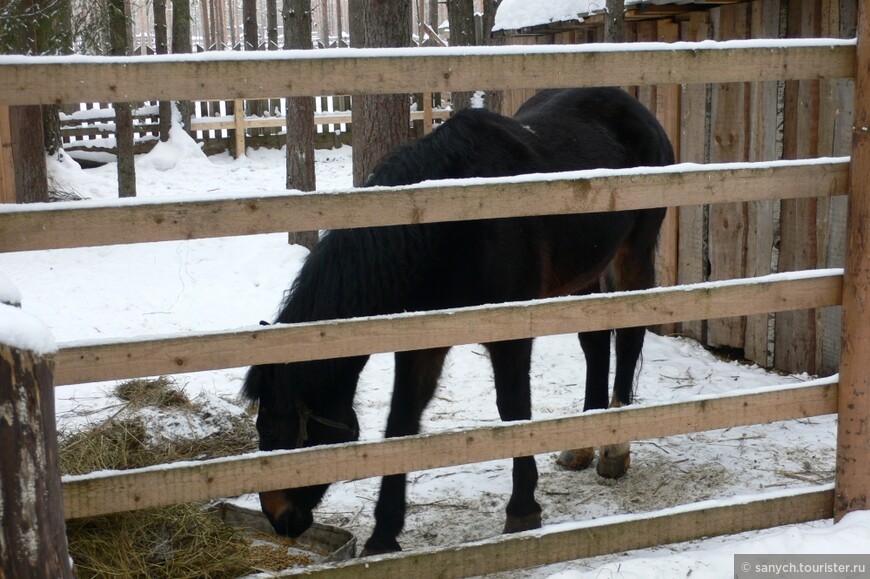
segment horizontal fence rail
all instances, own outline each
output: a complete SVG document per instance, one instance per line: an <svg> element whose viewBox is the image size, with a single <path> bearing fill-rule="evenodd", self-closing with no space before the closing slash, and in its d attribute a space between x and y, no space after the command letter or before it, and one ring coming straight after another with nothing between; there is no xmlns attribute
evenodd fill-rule
<svg viewBox="0 0 870 579"><path fill-rule="evenodd" d="M259 54L257 60L227 52L162 57L5 57L0 60L0 105L63 104L105 100L109 94L114 102L158 100L215 100L229 97L238 99L335 94L437 92L469 90L558 88L562 87L713 83L842 78L855 76L856 42L830 39L792 41L776 39L767 46L742 41L667 44L643 43L620 45L619 52L603 45L412 49L349 49L322 51L278 51Z"/></svg>
<svg viewBox="0 0 870 579"><path fill-rule="evenodd" d="M35 205L0 205L0 251L35 250L295 231L545 215L629 210L659 207L841 195L848 193L849 163L847 158L819 160L709 165L679 165L665 168L547 174L508 179L471 179L393 188L357 189L345 192L246 197L217 199L159 200L102 203L74 202Z"/></svg>
<svg viewBox="0 0 870 579"><path fill-rule="evenodd" d="M586 331L824 307L841 304L843 278L841 270L820 270L813 272L775 274L758 278L705 283L652 290L538 300L415 313L242 329L235 331L165 337L61 344L55 358L55 385L198 371L262 364L342 357L449 346L467 343L483 343L573 332Z"/></svg>
<svg viewBox="0 0 870 579"><path fill-rule="evenodd" d="M769 494L759 498L738 497L716 501L705 501L639 515L605 517L597 520L573 524L567 523L540 530L501 536L455 547L443 547L358 559L334 565L321 565L293 569L280 573L277 577L328 577L332 579L379 579L383 577L423 576L444 579L475 576L537 566L694 540L830 518L833 512L833 490L829 484L818 488Z"/></svg>
<svg viewBox="0 0 870 579"><path fill-rule="evenodd" d="M666 436L831 414L837 411L837 381L834 377L803 386L766 389L744 394L710 396L682 402L590 412L570 417L513 423L496 426L381 440L238 456L227 458L67 477L63 485L65 518L75 518L239 495L253 492L350 480L552 452L572 448L658 438Z"/></svg>

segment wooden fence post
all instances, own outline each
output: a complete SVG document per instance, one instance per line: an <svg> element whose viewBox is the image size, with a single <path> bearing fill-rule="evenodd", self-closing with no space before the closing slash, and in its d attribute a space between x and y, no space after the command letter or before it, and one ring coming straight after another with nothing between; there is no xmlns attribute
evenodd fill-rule
<svg viewBox="0 0 870 579"><path fill-rule="evenodd" d="M10 120L10 111L8 106L0 105L0 203L16 203L15 186L15 176L13 159L11 129Z"/></svg>
<svg viewBox="0 0 870 579"><path fill-rule="evenodd" d="M852 145L849 208L847 220L847 243L842 308L843 313L838 412L839 416L838 427L835 496L835 519L839 520L849 511L870 508L870 469L867 462L870 457L870 339L870 248L867 243L870 230L870 16L865 2L859 4L857 59L855 86L855 106Z"/></svg>
<svg viewBox="0 0 870 579"><path fill-rule="evenodd" d="M245 124L245 101L241 99L235 99L233 103L235 130L234 129L235 145L235 158L238 159L245 155L246 151Z"/></svg>
<svg viewBox="0 0 870 579"><path fill-rule="evenodd" d="M73 577L65 530L55 416L53 377L53 359L32 345L0 342L0 473L0 510L2 525L0 537L0 577ZM11 306L0 303L0 314L4 327L16 328L34 324L33 319ZM20 337L8 341L19 342Z"/></svg>

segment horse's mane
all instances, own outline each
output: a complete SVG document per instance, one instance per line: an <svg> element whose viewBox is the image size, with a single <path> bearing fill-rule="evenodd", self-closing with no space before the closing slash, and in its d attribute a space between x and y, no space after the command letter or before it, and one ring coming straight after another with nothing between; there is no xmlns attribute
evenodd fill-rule
<svg viewBox="0 0 870 579"><path fill-rule="evenodd" d="M484 109L465 109L460 111L434 131L422 139L399 147L384 158L368 177L366 186L394 186L411 184L426 180L474 177L492 177L519 174L533 171L540 161L532 142L535 136L515 120Z"/></svg>

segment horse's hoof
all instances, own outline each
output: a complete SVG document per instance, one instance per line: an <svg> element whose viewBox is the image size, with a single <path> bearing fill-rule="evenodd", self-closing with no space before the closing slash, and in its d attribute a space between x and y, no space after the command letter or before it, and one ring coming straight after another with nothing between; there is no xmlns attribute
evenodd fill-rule
<svg viewBox="0 0 870 579"><path fill-rule="evenodd" d="M536 512L523 516L507 516L504 528L503 533L513 533L542 528L542 519L541 512Z"/></svg>
<svg viewBox="0 0 870 579"><path fill-rule="evenodd" d="M628 443L605 446L600 449L600 454L597 466L597 472L600 476L611 479L618 479L625 475L630 465L630 449Z"/></svg>
<svg viewBox="0 0 870 579"><path fill-rule="evenodd" d="M595 457L595 452L593 448L581 448L583 449L567 450L562 452L557 459L557 464L566 469L573 470L582 470L589 467Z"/></svg>
<svg viewBox="0 0 870 579"><path fill-rule="evenodd" d="M368 541L358 557L367 557L402 551L401 546L394 540L391 545L372 545L371 540Z"/></svg>

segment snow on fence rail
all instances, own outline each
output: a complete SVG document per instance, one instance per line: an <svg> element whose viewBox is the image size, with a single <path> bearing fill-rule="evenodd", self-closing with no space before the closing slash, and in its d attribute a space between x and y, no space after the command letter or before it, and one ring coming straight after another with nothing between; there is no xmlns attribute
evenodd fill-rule
<svg viewBox="0 0 870 579"><path fill-rule="evenodd" d="M109 221L122 220L121 229L137 230L125 242L206 236L204 225L187 226L186 218L219 207L218 217L206 223L227 235L290 227L284 217L309 205L305 216L320 226L345 227L363 224L341 207L346 203L370 204L362 221L378 222L373 207L400 205L387 219L401 223L492 217L503 199L512 200L508 215L518 214L534 187L558 196L549 212L627 209L625 189L643 190L641 206L736 201L775 191L776 196L850 194L849 248L845 275L832 271L600 297L576 298L372 319L260 329L217 338L256 342L257 353L291 339L306 345L306 356L336 356L361 335L370 343L373 328L393 328L407 349L409 336L448 317L475 316L476 332L494 331L497 340L524 324L524 335L559 330L554 326L567 316L571 329L586 328L587 305L616 304L600 322L640 325L699 315L708 316L844 303L844 344L840 378L806 386L654 406L612 410L580 416L374 442L262 454L65 479L63 488L67 518L123 509L286 487L290 475L299 486L575 447L578 440L595 445L699 430L840 412L836 487L767 495L760 499L697 504L642 516L546 529L467 545L371 559L303 572L359 577L426 571L451 576L472 575L652 545L822 518L867 506L870 478L862 452L870 443L864 423L870 410L866 353L870 347L870 311L859 304L870 302L870 256L861 232L870 229L870 132L857 130L851 159L781 166L596 177L569 181L562 176L512 184L472 184L377 191L344 195L193 201L161 206L137 202L70 210L63 206L39 211L17 208L0 212L0 228L7 251L71 245L92 226L99 231L84 244L108 243ZM0 104L110 100L252 98L278 94L444 91L481 88L582 86L809 79L852 77L857 69L856 126L870 126L870 24L863 17L858 44L833 40L601 47L528 47L505 49L331 51L327 54L200 55L175 59L0 58ZM130 342L62 346L56 361L59 377L78 362L83 368L100 362L88 353L89 347L120 351L123 360ZM176 355L179 344L156 339L146 356L168 357L176 372L189 371L194 364ZM445 344L481 339L482 333L460 336L451 324L430 333ZM262 363L236 341L242 363ZM215 336L171 337L170 340L209 341ZM674 197L656 198L656 189L678 190ZM473 201L457 210L445 209L463 198ZM67 380L94 379L69 373ZM75 227L85 215L89 228ZM484 201L499 191L492 206ZM695 181L681 190L679 181Z"/></svg>
<svg viewBox="0 0 870 579"><path fill-rule="evenodd" d="M0 57L0 102L6 105L75 103L88 101L215 100L230 96L243 99L331 94L442 92L512 88L543 88L744 82L754 81L847 78L855 75L855 41L835 39L796 39L790 40L677 43L639 43L624 45L535 46L384 49L340 49L325 51L279 51L245 54L224 52L148 57Z"/></svg>
<svg viewBox="0 0 870 579"><path fill-rule="evenodd" d="M399 187L382 187L359 190L298 195L281 191L269 196L240 195L232 198L172 197L172 201L132 200L42 205L0 205L0 251L20 251L215 237L314 229L328 229L571 213L625 210L716 203L843 195L848 192L849 164L846 158L758 163L687 165L652 169L600 170L557 173L498 179L468 179Z"/></svg>
<svg viewBox="0 0 870 579"><path fill-rule="evenodd" d="M544 299L513 303L298 324L261 326L195 335L154 336L127 340L104 340L62 344L56 357L55 381L59 385L236 367L255 364L288 362L450 346L455 344L484 343L566 333L752 314L817 308L841 304L843 274L838 270L816 270L812 272L777 274L750 279L703 283L650 290Z"/></svg>

